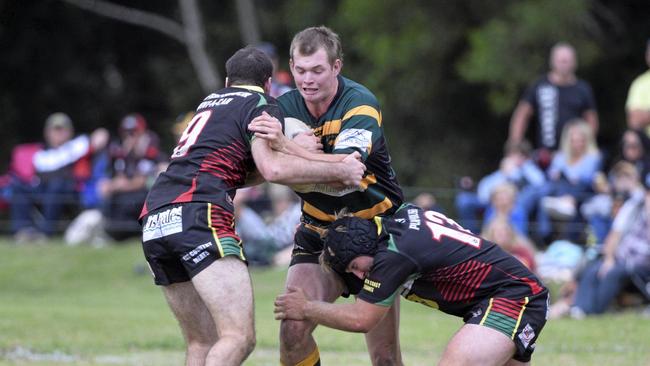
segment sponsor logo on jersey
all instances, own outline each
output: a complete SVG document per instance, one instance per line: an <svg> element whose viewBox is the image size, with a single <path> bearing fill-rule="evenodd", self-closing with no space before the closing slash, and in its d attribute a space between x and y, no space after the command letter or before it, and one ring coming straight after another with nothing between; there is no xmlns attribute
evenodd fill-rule
<svg viewBox="0 0 650 366"><path fill-rule="evenodd" d="M421 222L419 214L417 209L408 209L407 211L409 222L409 229L416 230L420 230L420 226Z"/></svg>
<svg viewBox="0 0 650 366"><path fill-rule="evenodd" d="M356 148L360 149L367 152L372 144L372 132L364 129L346 129L341 132L338 136L336 140L335 149Z"/></svg>
<svg viewBox="0 0 650 366"><path fill-rule="evenodd" d="M202 109L209 108L222 105L226 105L230 103L235 98L222 98L220 99L212 100L203 102L197 107L197 111Z"/></svg>
<svg viewBox="0 0 650 366"><path fill-rule="evenodd" d="M192 261L195 265L201 261L209 255L209 252L204 250L208 248L214 244L211 242L207 242L200 245L183 256L182 259L187 262L188 261Z"/></svg>
<svg viewBox="0 0 650 366"><path fill-rule="evenodd" d="M367 278L365 279L364 280L364 284L363 289L366 291L371 293L374 292L374 289L377 289L381 287L381 283L377 281L373 281Z"/></svg>
<svg viewBox="0 0 650 366"><path fill-rule="evenodd" d="M204 101L215 99L218 99L227 97L231 97L235 96L244 97L244 98L249 96L253 94L251 93L241 91L243 92L233 92L221 94L216 93L212 93L206 97L205 96Z"/></svg>
<svg viewBox="0 0 650 366"><path fill-rule="evenodd" d="M528 346L531 340L535 337L535 333L532 327L527 323L523 330L522 330L518 336L524 346L524 348L528 348Z"/></svg>
<svg viewBox="0 0 650 366"><path fill-rule="evenodd" d="M159 238L173 234L178 233L182 231L182 207L179 206L148 216L146 223L143 228L143 242Z"/></svg>

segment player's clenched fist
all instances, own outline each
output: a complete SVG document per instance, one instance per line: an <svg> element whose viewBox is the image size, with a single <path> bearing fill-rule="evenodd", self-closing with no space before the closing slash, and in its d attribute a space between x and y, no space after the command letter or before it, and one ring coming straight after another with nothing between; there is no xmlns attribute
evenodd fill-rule
<svg viewBox="0 0 650 366"><path fill-rule="evenodd" d="M343 166L343 173L340 179L342 183L346 186L352 186L356 187L360 186L366 167L361 161L361 156L357 151L346 156L341 162Z"/></svg>

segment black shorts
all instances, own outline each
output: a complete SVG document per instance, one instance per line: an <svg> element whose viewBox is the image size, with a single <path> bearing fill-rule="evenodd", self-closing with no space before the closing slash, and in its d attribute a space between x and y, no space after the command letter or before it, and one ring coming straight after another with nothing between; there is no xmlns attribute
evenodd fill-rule
<svg viewBox="0 0 650 366"><path fill-rule="evenodd" d="M230 255L235 256L245 261L241 240L236 234L234 228L234 216L232 212L214 204L203 202L190 202L186 203L168 205L148 213L142 220L143 226L142 242L144 254L154 277L154 282L158 285L169 285L175 283L188 281L193 277L218 259Z"/></svg>
<svg viewBox="0 0 650 366"><path fill-rule="evenodd" d="M290 266L301 263L310 263L319 264L319 258L323 249L324 243L320 236L326 231L326 227L309 224L302 222L299 226L294 237L294 246ZM358 278L354 275L350 273L342 273L336 272L343 280L347 288L347 292L342 295L347 298L350 294L358 294L363 286L363 281Z"/></svg>
<svg viewBox="0 0 650 366"><path fill-rule="evenodd" d="M535 295L518 299L511 299L497 296L483 300L473 308L464 318L465 323L482 325L496 330L506 335L515 342L516 350L513 359L522 362L529 362L535 347L535 342L548 318L549 296L547 289Z"/></svg>

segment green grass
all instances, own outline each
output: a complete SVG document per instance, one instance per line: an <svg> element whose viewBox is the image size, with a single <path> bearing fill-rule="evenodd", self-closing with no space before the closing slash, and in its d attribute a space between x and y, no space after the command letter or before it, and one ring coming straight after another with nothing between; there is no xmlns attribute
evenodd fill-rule
<svg viewBox="0 0 650 366"><path fill-rule="evenodd" d="M6 241L0 241L0 365L181 365L183 360L183 342L174 319L145 267L140 247L137 243L100 249L81 247L71 248L58 243L34 246L16 246ZM567 319L548 322L541 336L533 360L537 365L650 365L650 320L630 312L577 321ZM449 339L461 325L461 320L403 300L401 323L401 344L406 365L433 365ZM272 302L283 286L285 269L252 269L256 300L257 347L245 365L278 365L278 322L273 319ZM316 332L324 365L369 365L362 336L318 327Z"/></svg>

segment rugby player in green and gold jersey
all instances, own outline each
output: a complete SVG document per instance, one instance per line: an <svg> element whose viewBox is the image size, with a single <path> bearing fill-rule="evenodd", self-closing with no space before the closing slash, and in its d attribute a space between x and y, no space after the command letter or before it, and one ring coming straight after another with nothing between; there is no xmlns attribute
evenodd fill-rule
<svg viewBox="0 0 650 366"><path fill-rule="evenodd" d="M362 85L340 75L343 57L339 37L329 27L309 27L295 35L290 48L290 66L297 88L281 96L277 101L286 118L295 118L305 123L312 130L295 136L294 141L310 151L322 149L324 156L336 161L355 151L360 153L367 170L360 188L320 184L294 187L302 200L302 222L295 234L293 255L286 282L286 287L301 288L310 299L332 302L344 292L355 293L361 282L349 273L325 273L317 261L324 245L320 235L335 218L335 214L345 208L356 217L370 219L374 216L391 214L402 204L403 195L394 173L382 128L382 117L379 105L374 95ZM280 330L282 365L320 365L318 348L312 334L316 324L308 321L283 320ZM373 365L387 364L398 365L402 364L398 336L399 303L396 302L381 323L365 336ZM269 115L267 119L255 119L248 128L253 131L264 132L266 137L275 135L268 131L281 125ZM280 150L282 144L276 141L271 145Z"/></svg>

